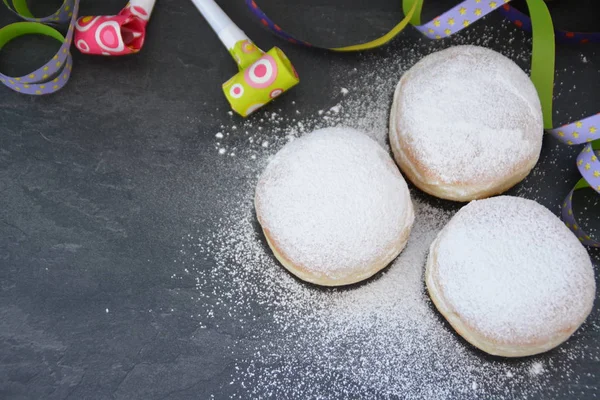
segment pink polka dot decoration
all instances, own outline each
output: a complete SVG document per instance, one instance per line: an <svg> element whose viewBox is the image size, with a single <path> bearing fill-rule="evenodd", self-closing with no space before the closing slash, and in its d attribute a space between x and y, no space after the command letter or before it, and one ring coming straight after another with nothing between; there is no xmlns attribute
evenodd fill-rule
<svg viewBox="0 0 600 400"><path fill-rule="evenodd" d="M278 75L278 68L274 59L269 55L265 55L249 67L244 73L244 77L247 84L254 88L261 89L270 86L276 79Z"/></svg>
<svg viewBox="0 0 600 400"><path fill-rule="evenodd" d="M94 43L107 53L117 55L121 53L125 50L125 47L120 30L120 26L118 22L113 20L109 20L100 23L94 31Z"/></svg>
<svg viewBox="0 0 600 400"><path fill-rule="evenodd" d="M283 93L283 89L275 89L271 91L269 95L270 98L275 98L282 94Z"/></svg>
<svg viewBox="0 0 600 400"><path fill-rule="evenodd" d="M275 47L265 54L258 50L262 56L257 60L250 62L247 67L223 84L223 91L232 109L241 116L246 117L258 109L281 95L286 91L296 85L300 81L293 72L293 68L287 58L280 49ZM244 52L240 51L234 54L241 54Z"/></svg>
<svg viewBox="0 0 600 400"><path fill-rule="evenodd" d="M80 51L84 53L87 53L91 50L85 41L80 39L76 42L76 46Z"/></svg>
<svg viewBox="0 0 600 400"><path fill-rule="evenodd" d="M245 40L242 44L241 48L243 52L249 54L258 51L258 48L251 42L247 40Z"/></svg>
<svg viewBox="0 0 600 400"><path fill-rule="evenodd" d="M240 98L242 97L244 93L244 89L242 85L240 84L234 84L230 89L230 95L234 98Z"/></svg>
<svg viewBox="0 0 600 400"><path fill-rule="evenodd" d="M155 0L133 0L116 16L87 16L79 18L75 25L75 45L82 52L86 54L117 56L136 53L140 51L144 43L146 31L145 29L153 8Z"/></svg>
<svg viewBox="0 0 600 400"><path fill-rule="evenodd" d="M149 12L146 10L141 6L137 5L134 5L130 7L130 13L140 18L145 21L149 21L150 16Z"/></svg>
<svg viewBox="0 0 600 400"><path fill-rule="evenodd" d="M76 21L75 26L77 31L84 32L90 29L100 17L97 17L87 16L85 17L80 18Z"/></svg>

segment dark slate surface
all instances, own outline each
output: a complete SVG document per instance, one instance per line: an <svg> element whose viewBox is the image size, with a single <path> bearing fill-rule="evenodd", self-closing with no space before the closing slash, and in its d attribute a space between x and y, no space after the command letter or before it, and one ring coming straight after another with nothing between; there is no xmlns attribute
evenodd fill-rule
<svg viewBox="0 0 600 400"><path fill-rule="evenodd" d="M89 58L74 52L75 70L67 87L55 95L40 98L21 96L0 86L0 333L0 399L202 399L214 393L218 398L226 396L236 356L228 349L236 337L209 330L198 332L199 320L188 317L195 306L172 294L175 289L193 289L194 283L169 279L181 269L173 262L185 233L212 228L195 223L220 212L213 201L234 192L239 179L211 146L214 133L225 118L230 121L219 85L236 71L234 64L189 1L160 0L148 30L149 39L142 53L131 58ZM286 26L310 40L325 34L332 44L350 43L385 32L400 16L397 1L311 0L293 9L288 2L263 1L261 5ZM283 114L295 112L294 100L310 113L331 104L323 93L331 93L331 75L354 67L363 55L333 55L319 51L308 51L281 43L252 20L239 0L220 1L224 8L263 49L281 44L300 72L304 82L277 103ZM557 104L557 124L600 111L600 46L559 47L557 69L563 86ZM529 181L539 186L552 210L578 178L573 162L575 150L562 148L563 168L547 162L554 142L547 140L539 167L545 172ZM13 42L0 53L0 69L6 73L25 73L51 55L57 46L50 40L29 37ZM590 377L581 381L583 397L593 397L598 391L598 361L582 363L576 374ZM121 0L83 2L81 14L106 14L120 10ZM370 53L368 57L402 57L402 39L387 48ZM432 1L425 13L430 17L450 6L449 2ZM584 331L577 337L598 351L598 338ZM563 398L572 388L557 375L554 380ZM17 19L2 10L0 20L2 26ZM57 1L40 5L40 12L54 9ZM502 18L491 15L485 24L499 24ZM167 306L176 307L181 313L165 312ZM592 221L599 216L597 208L589 214ZM561 12L557 19L573 25ZM599 252L591 251L597 265ZM236 331L223 326L222 332ZM590 318L597 321L598 311Z"/></svg>

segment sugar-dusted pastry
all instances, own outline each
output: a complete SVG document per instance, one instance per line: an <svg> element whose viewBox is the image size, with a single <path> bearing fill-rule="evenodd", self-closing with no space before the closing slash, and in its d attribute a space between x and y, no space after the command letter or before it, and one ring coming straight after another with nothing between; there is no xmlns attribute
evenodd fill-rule
<svg viewBox="0 0 600 400"><path fill-rule="evenodd" d="M536 202L518 197L501 196L472 202L461 209L440 232L431 246L426 269L426 283L431 298L439 311L459 334L473 345L490 354L508 357L527 356L547 351L567 340L584 321L591 312L595 296L595 283L592 263L586 250L575 235L550 211Z"/></svg>
<svg viewBox="0 0 600 400"><path fill-rule="evenodd" d="M458 201L468 201L502 193L525 178L538 161L542 143L543 129L541 106L536 90L530 79L514 62L497 52L478 46L456 46L426 56L403 75L396 89L390 117L390 143L396 160L405 176L422 190L437 197Z"/></svg>
<svg viewBox="0 0 600 400"><path fill-rule="evenodd" d="M350 128L327 128L310 133L289 143L278 152L263 172L256 189L255 200L256 214L271 249L283 266L300 279L320 285L335 286L351 284L368 278L389 264L403 249L408 239L414 219L414 211L407 185L391 157L374 140L362 133Z"/></svg>

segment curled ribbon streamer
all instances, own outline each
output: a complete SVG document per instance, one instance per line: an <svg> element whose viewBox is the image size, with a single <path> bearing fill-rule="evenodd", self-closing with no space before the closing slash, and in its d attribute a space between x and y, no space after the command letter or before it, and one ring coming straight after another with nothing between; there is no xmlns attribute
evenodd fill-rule
<svg viewBox="0 0 600 400"><path fill-rule="evenodd" d="M337 51L355 51L371 49L384 45L396 36L410 23L426 36L431 39L441 39L468 27L471 23L481 18L500 7L502 2L507 3L511 0L486 1L478 0L466 0L425 24L421 25L420 23L423 0L403 0L403 9L406 17L384 36L369 42L355 45L333 48L318 46L296 38L285 31L270 19L258 6L255 0L245 0L249 9L261 22L268 29L289 42L310 47L314 47Z"/></svg>
<svg viewBox="0 0 600 400"><path fill-rule="evenodd" d="M532 47L531 68L530 77L538 93L540 99L543 116L544 129L551 129L553 126L552 120L554 79L555 67L555 41L553 24L550 13L543 0L526 0L527 5L533 22L532 27Z"/></svg>
<svg viewBox="0 0 600 400"><path fill-rule="evenodd" d="M379 47L393 39L396 36L408 25L415 14L420 11L420 6L424 0L419 0L415 1L411 8L407 11L404 19L402 20L385 35L372 41L366 43L336 48L330 48L315 46L305 41L297 39L283 30L268 17L258 6L254 0L245 0L248 7L255 16L260 20L263 25L282 38L294 44L298 44L308 47L317 47L340 52L364 50Z"/></svg>
<svg viewBox="0 0 600 400"><path fill-rule="evenodd" d="M146 33L146 27L154 7L156 0L131 0L119 14L111 16L85 16L78 19L75 25L75 45L82 53L95 55L118 56L132 54L139 52L143 46Z"/></svg>
<svg viewBox="0 0 600 400"><path fill-rule="evenodd" d="M459 4L425 24L420 24L420 18L414 18L414 27L430 39L441 39L449 36L467 27L477 20L496 10L500 5L500 1L481 2L481 0L468 0ZM406 11L415 0L403 0L403 10Z"/></svg>
<svg viewBox="0 0 600 400"><path fill-rule="evenodd" d="M496 10L503 4L499 1L466 0L425 24L420 24L423 0L403 0L402 6L406 17L384 36L366 43L336 48L319 47L335 51L354 51L365 50L379 47L387 43L401 32L409 23L416 24L415 28L430 39L441 39L449 36L469 26L475 21ZM552 127L552 98L554 74L554 30L549 12L542 0L528 0L527 4L531 14L536 16L538 22L534 28L531 78L538 91L544 113L544 126L548 129ZM254 0L245 0L252 13L260 19L263 25L279 36L292 43L313 47L317 47L305 41L300 40L285 32L262 11ZM503 0L505 5L511 0Z"/></svg>
<svg viewBox="0 0 600 400"><path fill-rule="evenodd" d="M79 0L65 0L60 8L54 13L44 18L37 18L32 15L25 0L3 0L4 4L15 14L26 21L9 24L0 30L0 49L12 40L20 36L32 34L50 36L63 44L51 60L36 70L23 76L13 77L0 73L0 83L17 92L33 95L41 95L54 93L66 85L72 70L72 56L70 50L71 43L75 42L77 48L85 54L120 55L136 53L142 48L145 37L145 29L156 0L133 0L116 16L83 17L78 20ZM65 36L51 26L68 24L68 30Z"/></svg>
<svg viewBox="0 0 600 400"><path fill-rule="evenodd" d="M407 20L429 39L441 39L459 31L496 9L500 9L519 26L532 31L532 48L531 77L540 98L544 119L544 129L568 145L587 143L577 160L577 165L583 177L568 195L562 206L562 218L566 225L575 233L583 244L600 248L600 242L592 238L581 229L576 222L572 207L572 198L575 191L589 187L600 194L600 164L597 151L600 151L600 113L552 130L552 120L555 54L555 39L581 43L600 40L600 33L566 32L554 29L550 13L543 0L526 0L530 17L509 6L510 0L503 0L504 4L500 7L499 1L466 0L425 24L421 24L421 12L423 0L403 0L404 19L383 37L363 44L338 48L323 48L336 51L357 51L378 47L386 43L403 30ZM306 46L314 46L309 43L298 39L285 32L260 9L254 0L245 0L253 14L259 18L264 26L289 42Z"/></svg>
<svg viewBox="0 0 600 400"><path fill-rule="evenodd" d="M576 234L580 241L586 245L596 247L600 247L600 242L590 237L577 223L574 214L572 204L572 200L574 193L578 190L590 187L600 195L600 162L598 158L600 147L600 113L575 122L549 131L548 132L567 145L573 145L586 144L582 151L577 158L577 165L580 172L583 177L570 192L562 205L562 219L571 230Z"/></svg>
<svg viewBox="0 0 600 400"><path fill-rule="evenodd" d="M61 7L52 15L42 18L34 18L28 8L25 0L13 0L11 4L8 0L4 0L5 5L12 11L28 22L19 22L8 25L0 30L0 49L10 41L21 36L31 34L45 35L54 38L63 44L53 58L41 67L31 73L18 77L12 77L0 73L0 82L15 91L32 95L39 95L52 93L60 89L68 82L72 69L72 57L69 49L73 38L74 26L79 6L79 0L65 0ZM47 24L65 24L69 24L66 37Z"/></svg>

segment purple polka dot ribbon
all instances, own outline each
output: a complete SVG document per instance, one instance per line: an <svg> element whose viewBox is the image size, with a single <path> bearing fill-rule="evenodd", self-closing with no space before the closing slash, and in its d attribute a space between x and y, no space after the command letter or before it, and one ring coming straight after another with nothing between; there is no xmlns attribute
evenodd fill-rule
<svg viewBox="0 0 600 400"><path fill-rule="evenodd" d="M19 22L8 25L0 30L0 48L4 46L7 42L17 37L27 34L40 34L52 37L62 42L60 49L52 59L36 70L20 77L12 77L0 73L0 82L15 91L32 95L40 95L53 93L60 89L68 82L72 69L72 58L70 50L74 32L74 26L77 16L79 5L79 0L65 0L61 7L52 15L42 18L28 17L18 12L5 0L8 8L27 22ZM63 37L61 33L48 25L69 24L67 34Z"/></svg>
<svg viewBox="0 0 600 400"><path fill-rule="evenodd" d="M449 36L467 27L477 20L498 9L511 21L520 28L531 31L531 19L525 14L508 4L511 0L466 0L425 24L414 27L430 39L441 39ZM284 31L259 8L255 0L245 0L246 4L250 10L261 22L267 28L280 37L292 43L306 46L323 47L313 45L297 38ZM600 42L600 32L578 32L566 31L556 29L555 34L556 39L564 42L575 43Z"/></svg>
<svg viewBox="0 0 600 400"><path fill-rule="evenodd" d="M260 20L263 25L274 33L278 36L289 42L309 47L313 46L305 41L296 39L296 38L284 31L267 16L258 6L254 0L244 0L246 4L252 13Z"/></svg>
<svg viewBox="0 0 600 400"><path fill-rule="evenodd" d="M600 32L580 32L568 31L556 29L555 34L556 39L562 42L575 44L579 44L591 42L600 42ZM532 26L531 19L526 14L507 4L501 8L501 11L506 18L514 23L518 27L525 30L530 31L532 30Z"/></svg>
<svg viewBox="0 0 600 400"><path fill-rule="evenodd" d="M473 22L496 10L502 4L511 1L468 0L461 3L427 23L414 27L430 39L441 39L457 32L469 26Z"/></svg>
<svg viewBox="0 0 600 400"><path fill-rule="evenodd" d="M505 3L507 3L511 0L466 0L427 23L414 27L430 39L441 39L459 31L467 27L472 23L500 7ZM261 21L262 25L280 37L292 43L307 46L323 48L319 46L315 46L305 41L299 39L291 35L283 30L260 9L254 0L245 0L246 4L252 13Z"/></svg>
<svg viewBox="0 0 600 400"><path fill-rule="evenodd" d="M600 247L600 241L596 240L588 235L577 223L572 206L572 199L575 191L588 187L600 194L600 162L598 159L600 147L600 113L575 122L547 131L562 142L569 145L574 145L585 144L585 146L577 158L577 165L582 177L582 178L568 195L562 206L562 218L565 223L577 236L582 243L589 246Z"/></svg>

